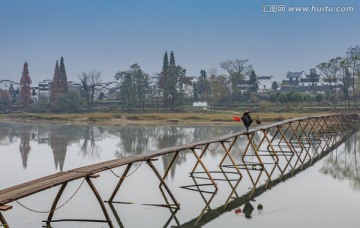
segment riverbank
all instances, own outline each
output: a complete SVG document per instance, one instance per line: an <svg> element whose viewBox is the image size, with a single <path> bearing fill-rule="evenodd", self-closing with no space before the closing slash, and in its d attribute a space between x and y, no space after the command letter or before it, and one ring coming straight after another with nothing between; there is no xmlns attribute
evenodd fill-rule
<svg viewBox="0 0 360 228"><path fill-rule="evenodd" d="M134 114L122 113L96 113L74 114L52 114L44 113L40 114L28 113L4 114L0 114L0 121L15 121L30 122L35 121L80 124L114 125L125 125L129 124L134 125L160 125L179 124L183 125L198 124L220 124L233 125L239 122L233 121L234 117L241 117L242 113L231 112L227 113L223 113L138 113ZM318 115L325 114L323 113L251 113L254 120L258 117L262 120L263 123L267 123L279 121L292 118Z"/></svg>

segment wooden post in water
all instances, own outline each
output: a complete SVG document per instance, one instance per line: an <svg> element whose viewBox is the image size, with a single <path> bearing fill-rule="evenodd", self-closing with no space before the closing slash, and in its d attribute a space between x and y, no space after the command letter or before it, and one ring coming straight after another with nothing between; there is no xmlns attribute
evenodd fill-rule
<svg viewBox="0 0 360 228"><path fill-rule="evenodd" d="M168 173L170 170L170 169L178 155L180 151L176 151L175 154L172 159L170 163L166 169L164 174L162 178L163 180L164 182L166 178L168 174ZM163 186L162 185L162 182L160 182L159 187Z"/></svg>
<svg viewBox="0 0 360 228"><path fill-rule="evenodd" d="M197 163L201 163L200 164L206 173L211 182L215 188L217 191L218 189L217 184L215 182L208 170L200 158L197 154L195 150L196 150L195 148L191 148L192 151L197 160ZM206 147L207 149L208 144Z"/></svg>
<svg viewBox="0 0 360 228"><path fill-rule="evenodd" d="M180 208L180 204L177 202L175 198L171 192L169 188L155 167L152 163L150 159L146 161L148 162L147 163L151 168L154 172L156 176L157 176L161 183L163 185L170 196L177 208Z"/></svg>
<svg viewBox="0 0 360 228"><path fill-rule="evenodd" d="M133 163L129 163L123 173L120 179L111 196L109 200L107 201L111 203L112 203L114 198L123 182L126 177L127 174L131 167Z"/></svg>
<svg viewBox="0 0 360 228"><path fill-rule="evenodd" d="M101 197L93 184L90 179L91 176L88 176L85 178L88 184L92 190L98 201L101 207L106 219L108 224L110 228L114 228L111 220L105 206Z"/></svg>
<svg viewBox="0 0 360 228"><path fill-rule="evenodd" d="M0 213L0 220L1 224L0 225L3 224L1 225L5 228L9 228L9 224L8 226L7 222L1 212Z"/></svg>
<svg viewBox="0 0 360 228"><path fill-rule="evenodd" d="M192 171L190 172L193 173L194 173L196 169L198 164L199 164L202 157L207 149L209 145L208 143L202 150L200 156L195 155L198 159ZM195 148L194 149L195 151Z"/></svg>
<svg viewBox="0 0 360 228"><path fill-rule="evenodd" d="M238 138L239 137L234 137L234 139L230 145L229 148L226 148L225 143L225 141L222 141L221 144L225 151L225 154L221 161L219 165L221 167L223 163L224 162L226 157L228 156L235 169L238 174L239 174L240 178L243 176L238 167L238 166L235 161L232 157L230 153L231 150L235 144Z"/></svg>
<svg viewBox="0 0 360 228"><path fill-rule="evenodd" d="M5 228L9 228L9 226L6 220L5 221L5 217L2 215L1 211L6 211L12 209L12 206L10 205L0 205L0 225L3 224L1 225Z"/></svg>
<svg viewBox="0 0 360 228"><path fill-rule="evenodd" d="M66 187L68 182L67 182L63 184L62 184L55 198L49 213L48 218L46 224L47 227L50 227L50 224L53 217L54 213L56 209L57 204L60 198Z"/></svg>

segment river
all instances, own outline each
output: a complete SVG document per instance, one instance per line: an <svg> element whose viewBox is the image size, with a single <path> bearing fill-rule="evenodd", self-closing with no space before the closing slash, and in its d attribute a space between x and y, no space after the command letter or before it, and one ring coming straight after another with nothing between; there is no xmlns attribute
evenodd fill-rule
<svg viewBox="0 0 360 228"><path fill-rule="evenodd" d="M153 204L163 204L165 200L158 187L159 183L151 169L146 164L140 163L134 164L115 199L124 203L111 205L106 204L115 227L190 227L194 226L211 227L358 227L360 223L358 212L360 208L360 187L359 164L357 163L360 133L356 133L322 159L300 172L259 193L252 201L246 201L242 196L250 191L252 187L249 179L236 177L230 174L226 177L231 181L218 181L219 191L214 191L213 186L203 187L203 192L180 187L192 185L199 181L188 176L196 161L191 152L179 154L166 181L181 206L179 210L156 206ZM213 138L243 130L240 126L132 126L115 127L85 126L63 124L0 123L0 166L2 170L0 177L0 189L5 188L47 175L105 161L148 152L167 147ZM88 186L80 180L70 182L59 203L65 205L55 212L54 219L67 218L96 219L104 219L101 209ZM15 202L11 203L15 208L2 213L12 227L41 227L47 217L46 213L39 213L34 211L45 212L49 209L58 190L56 187L19 200L23 206ZM108 199L125 167L121 167L110 172L100 173L101 177L93 180L103 199ZM108 227L106 223L72 222L51 223L53 227ZM207 165L216 167L223 154L215 146L203 158ZM162 172L171 160L171 156L164 156L153 163ZM244 202L254 208L250 216L246 216ZM233 156L239 158L241 154L241 144L238 153ZM223 173L216 177L223 179L227 175Z"/></svg>

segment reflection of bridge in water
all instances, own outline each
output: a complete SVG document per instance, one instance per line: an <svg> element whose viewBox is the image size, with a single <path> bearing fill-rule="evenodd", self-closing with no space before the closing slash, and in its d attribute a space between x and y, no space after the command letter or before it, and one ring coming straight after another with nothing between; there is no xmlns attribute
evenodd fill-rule
<svg viewBox="0 0 360 228"><path fill-rule="evenodd" d="M313 117L297 118L268 125L248 131L224 136L220 138L183 145L159 150L143 155L136 155L58 173L9 188L0 190L0 211L12 209L11 203L25 197L56 186L61 186L48 213L48 219L44 221L49 228L53 222L71 221L106 222L111 228L113 225L103 200L91 180L93 178L100 177L97 173L123 166L125 167L117 185L113 191L108 201L110 207L120 227L122 227L120 219L112 204L117 203L114 199L124 182L133 164L145 161L153 171L160 183L160 189L164 196L165 204L157 205L169 208L171 215L165 227L173 220L180 226L179 222L176 217L176 212L180 209L180 205L175 196L166 182L166 178L173 165L180 154L190 151L197 160L190 174L193 184L181 187L198 192L205 202L205 206L197 218L183 225L190 225L194 226L205 224L222 213L233 209L247 202L267 189L303 170L335 148L351 135L358 128L358 116L354 114L337 114ZM71 219L64 219L54 220L53 217L59 200L68 183L78 179L84 179L93 191L105 216L105 220ZM228 183L231 189L230 195L223 206L209 212L210 204L218 190L218 184L221 180ZM158 158L173 155L162 176L153 164ZM222 154L217 167L207 163L204 154L214 152ZM236 190L240 182L245 181L246 178L252 188L240 197ZM8 227L5 217L0 213L0 221L4 226ZM234 154L241 154L240 160Z"/></svg>

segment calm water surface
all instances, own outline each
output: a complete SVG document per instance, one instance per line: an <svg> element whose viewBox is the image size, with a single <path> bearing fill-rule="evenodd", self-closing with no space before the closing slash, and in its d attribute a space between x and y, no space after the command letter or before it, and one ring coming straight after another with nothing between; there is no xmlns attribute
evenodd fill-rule
<svg viewBox="0 0 360 228"><path fill-rule="evenodd" d="M180 187L186 185L200 184L207 182L200 179L193 179L188 175L195 163L194 155L190 152L180 154L176 160L166 181L181 206L181 210L175 211L165 208L144 204L164 204L165 200L158 187L159 182L148 165L141 163L134 164L115 199L127 203L123 204L106 205L115 227L270 227L359 227L360 223L360 184L358 157L360 135L358 132L334 151L302 172L268 189L248 203L255 207L249 219L244 214L244 200L241 196L249 192L252 186L250 180L246 175L240 180L237 175L214 174L215 178L224 179L225 175L230 181L218 181L219 191L214 192L213 186L201 188L203 192L188 190ZM0 123L0 184L1 189L50 174L83 166L176 145L213 138L242 130L239 126L164 126L159 127L149 126L144 127L136 126L113 127L81 126L54 124ZM89 219L104 219L101 209L86 183L82 185L82 179L69 183L58 205L62 205L80 188L73 198L55 213L54 219L72 218ZM12 227L41 227L48 214L33 211L48 211L59 187L56 187L18 201L32 210L26 209L15 202L11 204L15 208L2 213ZM116 175L121 175L124 167L112 171L102 172L100 178L94 179L94 183L104 200L109 198L119 179ZM205 154L203 159L207 166L216 169L223 155L220 146L214 145L210 152ZM108 227L106 223L64 222L52 223L52 227ZM163 156L153 163L162 174L172 156ZM247 146L239 144L238 152L234 151L234 157L240 162L241 148ZM257 211L258 204L263 205L263 210ZM251 175L257 175L255 170Z"/></svg>

